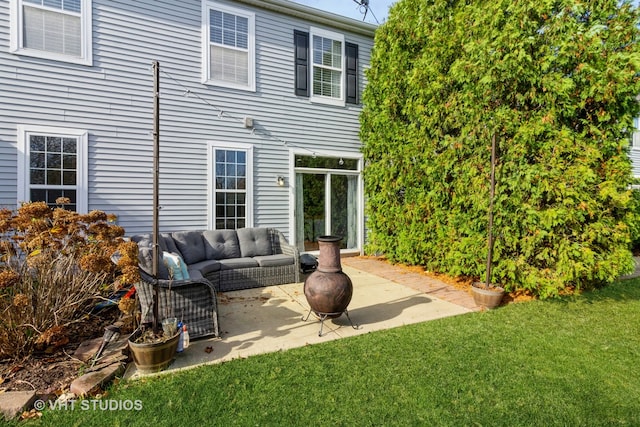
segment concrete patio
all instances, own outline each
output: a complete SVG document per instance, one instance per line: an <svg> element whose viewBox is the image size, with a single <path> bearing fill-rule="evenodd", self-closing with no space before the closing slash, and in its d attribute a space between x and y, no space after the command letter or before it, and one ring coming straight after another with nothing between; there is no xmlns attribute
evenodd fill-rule
<svg viewBox="0 0 640 427"><path fill-rule="evenodd" d="M219 294L219 316L221 328L221 338L196 340L182 353L178 354L174 362L163 373L168 373L201 365L219 363L233 359L294 348L440 318L467 313L478 309L469 294L423 274L412 272L376 259L355 257L342 259L343 270L352 280L354 289L352 299L348 309L351 320L357 325L357 329L352 328L346 316L324 321L323 334L319 337L320 321L312 314L306 322L302 320L310 311L304 295L302 283L291 284L223 293ZM141 376L131 362L124 377L133 378Z"/></svg>

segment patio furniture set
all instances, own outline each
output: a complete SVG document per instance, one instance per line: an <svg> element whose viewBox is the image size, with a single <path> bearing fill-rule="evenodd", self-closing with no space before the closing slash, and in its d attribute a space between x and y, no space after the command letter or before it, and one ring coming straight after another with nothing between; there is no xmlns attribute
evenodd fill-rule
<svg viewBox="0 0 640 427"><path fill-rule="evenodd" d="M142 322L151 322L154 286L158 291L158 315L166 317L175 317L188 324L191 338L220 335L216 293L221 292L296 282L300 282L300 258L298 249L288 243L281 232L272 228L245 228L236 230L184 231L160 234L158 244L162 260L159 264L157 279L153 277L152 253L153 241L151 234L134 235L130 239L138 244L142 280L136 287L140 300L143 317Z"/></svg>

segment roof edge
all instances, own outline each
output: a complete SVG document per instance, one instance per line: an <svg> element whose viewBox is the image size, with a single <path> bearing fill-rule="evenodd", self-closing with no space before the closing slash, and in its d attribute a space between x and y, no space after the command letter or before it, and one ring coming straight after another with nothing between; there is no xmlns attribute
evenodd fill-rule
<svg viewBox="0 0 640 427"><path fill-rule="evenodd" d="M373 37L378 26L373 24L357 21L357 20L296 3L286 0L235 0L241 3L303 19L334 28L355 33L366 36Z"/></svg>

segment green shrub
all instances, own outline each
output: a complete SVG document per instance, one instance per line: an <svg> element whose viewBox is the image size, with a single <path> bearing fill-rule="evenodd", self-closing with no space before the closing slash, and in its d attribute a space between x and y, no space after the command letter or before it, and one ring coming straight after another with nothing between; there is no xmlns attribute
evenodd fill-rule
<svg viewBox="0 0 640 427"><path fill-rule="evenodd" d="M631 189L631 165L627 153L633 117L638 115L640 57L638 46L638 10L629 4L615 1L438 1L401 0L391 9L388 21L377 30L360 127L366 166L364 172L368 207L369 251L384 252L391 260L423 265L434 271L482 277L486 266L491 136L495 134L499 144L495 206L495 247L493 279L511 290L527 290L544 297L608 283L634 266L629 249L634 216Z"/></svg>

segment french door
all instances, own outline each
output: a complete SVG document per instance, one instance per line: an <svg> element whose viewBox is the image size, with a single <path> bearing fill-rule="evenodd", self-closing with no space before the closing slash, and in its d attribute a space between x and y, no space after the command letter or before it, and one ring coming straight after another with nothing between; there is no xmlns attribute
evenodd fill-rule
<svg viewBox="0 0 640 427"><path fill-rule="evenodd" d="M318 250L317 236L328 235L342 236L341 249L358 249L359 207L359 182L358 161L354 159L322 158L305 161L304 156L296 156L295 189L295 212L296 242L298 249L302 252Z"/></svg>

